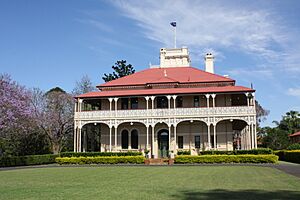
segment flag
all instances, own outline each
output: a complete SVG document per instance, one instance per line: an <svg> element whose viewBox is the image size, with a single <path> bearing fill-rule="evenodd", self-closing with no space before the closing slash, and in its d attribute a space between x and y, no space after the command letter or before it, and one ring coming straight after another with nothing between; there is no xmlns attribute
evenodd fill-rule
<svg viewBox="0 0 300 200"><path fill-rule="evenodd" d="M170 25L174 27L176 27L176 22L171 22Z"/></svg>

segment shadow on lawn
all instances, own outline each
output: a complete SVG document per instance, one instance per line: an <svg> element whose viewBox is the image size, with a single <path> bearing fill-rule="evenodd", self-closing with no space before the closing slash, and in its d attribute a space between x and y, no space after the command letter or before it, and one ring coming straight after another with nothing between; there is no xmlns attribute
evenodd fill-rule
<svg viewBox="0 0 300 200"><path fill-rule="evenodd" d="M282 190L278 191L274 191L252 190L242 190L238 191L222 190L212 190L208 192L194 192L184 191L179 195L173 196L177 199L188 200L211 200L222 199L238 200L242 199L243 200L249 199L254 200L261 200L259 199L266 200L291 200L295 199L299 200L300 198L300 192L294 191L286 191Z"/></svg>

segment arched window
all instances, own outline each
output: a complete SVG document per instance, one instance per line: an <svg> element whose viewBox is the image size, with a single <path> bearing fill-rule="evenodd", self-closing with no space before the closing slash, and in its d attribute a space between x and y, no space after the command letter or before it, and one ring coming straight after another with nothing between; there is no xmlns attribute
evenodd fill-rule
<svg viewBox="0 0 300 200"><path fill-rule="evenodd" d="M131 148L134 149L138 149L138 131L135 129L131 131Z"/></svg>
<svg viewBox="0 0 300 200"><path fill-rule="evenodd" d="M128 131L127 130L123 130L121 133L121 139L122 145L121 143L122 149L128 149Z"/></svg>

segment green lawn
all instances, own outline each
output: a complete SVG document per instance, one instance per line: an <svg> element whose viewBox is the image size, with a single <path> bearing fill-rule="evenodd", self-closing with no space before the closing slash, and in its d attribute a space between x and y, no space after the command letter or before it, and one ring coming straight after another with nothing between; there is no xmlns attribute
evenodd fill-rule
<svg viewBox="0 0 300 200"><path fill-rule="evenodd" d="M74 167L23 169L4 171L0 171L0 199L6 200L13 199L118 199L222 199L252 199L256 200L263 199L300 199L300 179L296 177L286 174L274 168L254 166L191 166L159 167L127 166L105 166L101 167Z"/></svg>

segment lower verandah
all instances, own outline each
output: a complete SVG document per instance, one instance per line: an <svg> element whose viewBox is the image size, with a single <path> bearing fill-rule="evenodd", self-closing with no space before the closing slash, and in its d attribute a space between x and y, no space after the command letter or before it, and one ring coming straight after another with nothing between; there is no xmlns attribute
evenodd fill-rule
<svg viewBox="0 0 300 200"><path fill-rule="evenodd" d="M248 124L243 121L237 120L230 121L226 120L219 122L216 126L216 133L214 139L214 126L210 125L210 137L208 137L208 127L204 122L198 121L186 121L179 123L176 127L176 134L174 125L169 127L166 123L157 123L154 127L150 126L148 128L148 141L147 138L147 128L144 124L136 122L126 123L120 124L117 129L112 128L111 134L108 126L104 124L87 124L82 128L81 135L81 139L77 143L79 151L84 152L94 151L109 152L110 150L114 152L137 151L145 152L145 150L149 150L152 157L167 157L170 152L175 152L182 150L190 150L192 155L197 155L199 151L212 150L226 150L228 151L236 149L250 149L255 147L251 139L251 127L246 125Z"/></svg>

